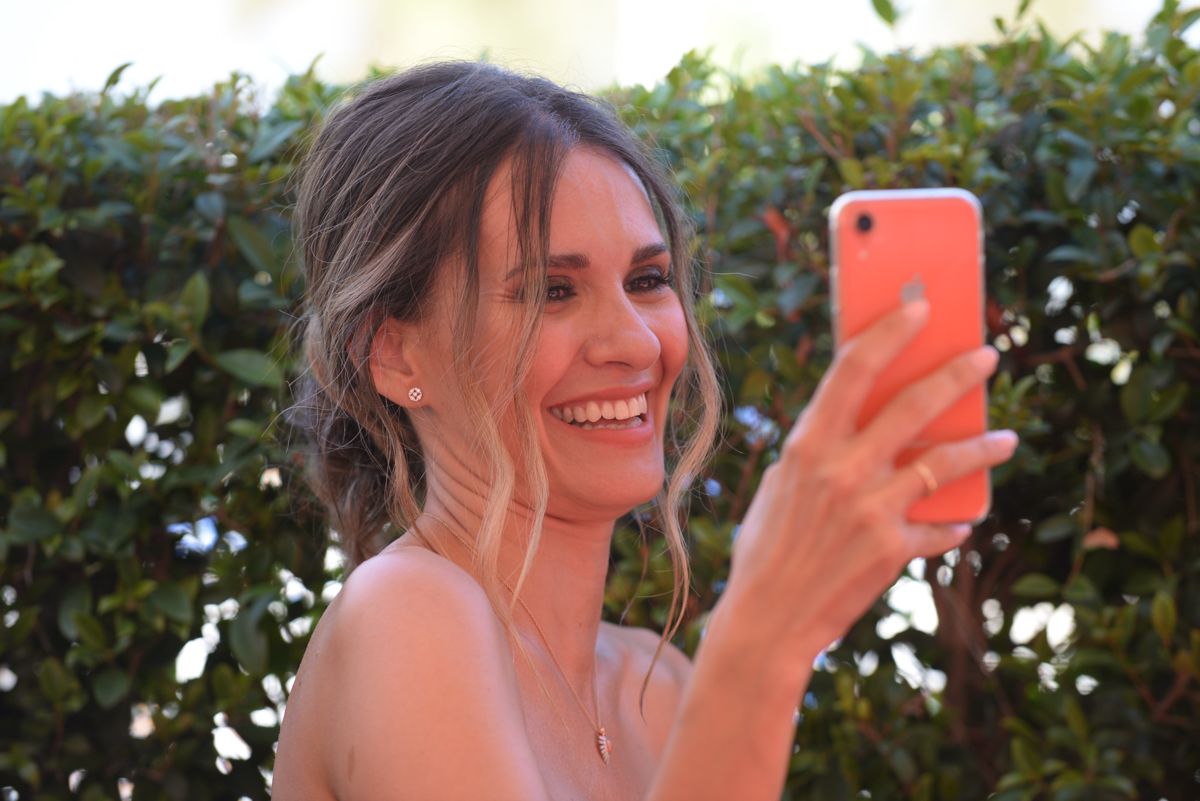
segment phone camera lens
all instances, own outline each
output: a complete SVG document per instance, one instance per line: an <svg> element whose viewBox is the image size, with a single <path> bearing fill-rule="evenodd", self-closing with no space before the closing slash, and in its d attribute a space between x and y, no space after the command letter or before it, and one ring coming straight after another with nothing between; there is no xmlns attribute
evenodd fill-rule
<svg viewBox="0 0 1200 801"><path fill-rule="evenodd" d="M863 213L858 216L856 223L857 229L861 232L865 233L870 231L873 226L873 219L869 214Z"/></svg>

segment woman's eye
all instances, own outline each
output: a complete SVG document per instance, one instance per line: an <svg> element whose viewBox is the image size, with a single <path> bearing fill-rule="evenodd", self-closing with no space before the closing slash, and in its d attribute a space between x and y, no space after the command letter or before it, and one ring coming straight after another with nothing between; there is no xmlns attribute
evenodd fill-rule
<svg viewBox="0 0 1200 801"><path fill-rule="evenodd" d="M634 292L645 293L657 292L665 287L672 286L674 281L673 272L665 274L657 271L632 278L630 282ZM556 296L548 295L547 300L553 302L563 301L574 295L571 283L561 283L548 285L548 293L559 291L564 293Z"/></svg>
<svg viewBox="0 0 1200 801"><path fill-rule="evenodd" d="M664 274L660 272L655 272L634 278L634 282L644 281L648 283L642 285L649 291L653 291L665 286L672 286L674 281L674 277L673 273Z"/></svg>

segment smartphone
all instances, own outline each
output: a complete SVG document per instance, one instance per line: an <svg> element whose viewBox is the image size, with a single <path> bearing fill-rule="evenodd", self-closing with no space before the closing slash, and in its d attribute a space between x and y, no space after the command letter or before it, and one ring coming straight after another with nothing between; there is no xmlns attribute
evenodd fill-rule
<svg viewBox="0 0 1200 801"><path fill-rule="evenodd" d="M973 193L956 188L849 191L836 199L829 215L832 271L831 290L836 347L909 299L924 295L931 307L926 325L877 380L856 420L860 430L902 389L954 356L981 347L984 342L984 291L982 206ZM912 505L906 514L910 521L933 523L979 522L988 514L991 502L990 473L985 469L945 484ZM896 467L903 467L935 444L978 436L987 430L987 387L983 381L918 433L912 444L897 457Z"/></svg>

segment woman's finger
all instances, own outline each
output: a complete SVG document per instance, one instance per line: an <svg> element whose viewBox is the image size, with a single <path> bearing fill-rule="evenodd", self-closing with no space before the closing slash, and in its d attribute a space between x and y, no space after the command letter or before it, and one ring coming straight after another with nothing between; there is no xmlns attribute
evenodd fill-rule
<svg viewBox="0 0 1200 801"><path fill-rule="evenodd" d="M929 308L927 300L919 299L907 303L886 315L859 334L840 344L831 365L808 407L806 414L816 431L828 431L840 437L852 432L859 411L879 374L892 362L919 331L927 318Z"/></svg>
<svg viewBox="0 0 1200 801"><path fill-rule="evenodd" d="M897 469L885 483L882 489L885 503L894 504L892 508L907 509L913 502L937 488L980 469L988 469L1007 460L1015 449L1018 439L1014 432L1007 430L987 432L981 436L936 446L924 452L917 460Z"/></svg>
<svg viewBox="0 0 1200 801"><path fill-rule="evenodd" d="M928 375L909 385L894 397L866 426L857 445L872 454L883 463L888 463L939 415L970 390L980 385L996 368L998 352L989 345L957 356Z"/></svg>
<svg viewBox="0 0 1200 801"><path fill-rule="evenodd" d="M908 547L910 558L935 558L961 545L971 534L972 528L969 524L909 524L905 529L903 535Z"/></svg>

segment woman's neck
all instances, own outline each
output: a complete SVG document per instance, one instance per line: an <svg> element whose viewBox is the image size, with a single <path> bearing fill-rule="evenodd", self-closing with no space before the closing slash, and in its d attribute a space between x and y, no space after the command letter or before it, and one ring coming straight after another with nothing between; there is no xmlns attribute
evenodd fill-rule
<svg viewBox="0 0 1200 801"><path fill-rule="evenodd" d="M525 635L526 647L530 641L548 649L574 690L590 707L598 637L611 544L613 523L582 525L546 515L537 552L519 594L520 601L512 612L517 626ZM457 565L481 582L471 549L481 527L482 514L462 504L440 499L431 492L422 514L406 536L415 532L424 545ZM511 516L506 520L498 561L500 581L506 586L505 599L510 598L521 570L530 523ZM546 639L543 646L538 626ZM528 622L531 614L537 626Z"/></svg>

